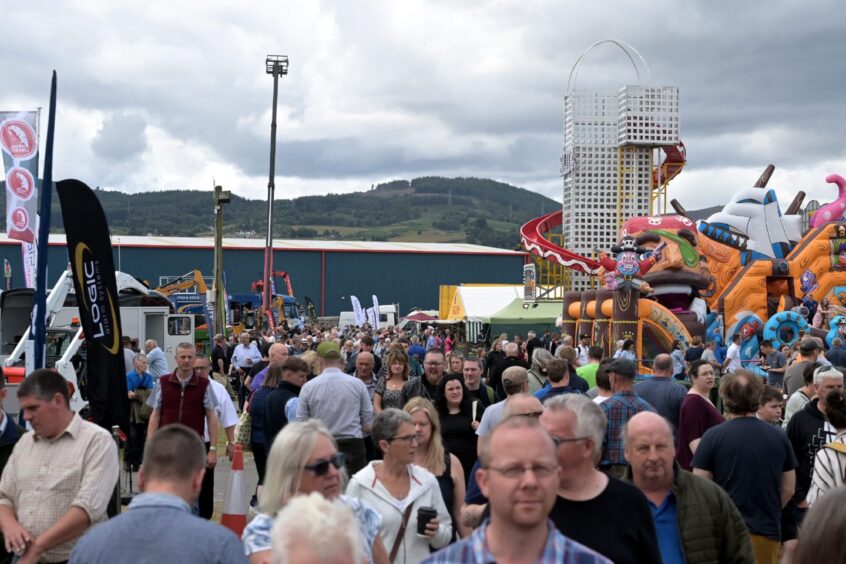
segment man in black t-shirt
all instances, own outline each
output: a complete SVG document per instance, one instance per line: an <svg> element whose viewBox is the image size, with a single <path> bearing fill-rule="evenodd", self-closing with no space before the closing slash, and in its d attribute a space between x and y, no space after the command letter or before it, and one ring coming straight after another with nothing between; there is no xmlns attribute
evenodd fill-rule
<svg viewBox="0 0 846 564"><path fill-rule="evenodd" d="M757 376L741 369L723 378L720 388L720 394L725 408L733 417L705 432L695 453L692 465L694 474L711 479L726 491L741 513L749 531L757 562L778 562L781 538L781 510L793 496L795 485L797 460L785 433L780 428L756 418L764 385Z"/></svg>
<svg viewBox="0 0 846 564"><path fill-rule="evenodd" d="M562 474L555 503L549 517L562 534L597 551L618 564L662 562L653 520L646 498L636 487L597 470L606 429L605 419L599 406L584 395L576 394L563 394L547 399L544 411L540 418L541 425L549 432L557 446L557 455Z"/></svg>
<svg viewBox="0 0 846 564"><path fill-rule="evenodd" d="M464 360L462 373L465 385L468 392L472 397L471 401L475 400L479 400L484 409L495 402L495 397L492 389L481 382L481 375L484 369L484 361L478 357L470 357Z"/></svg>
<svg viewBox="0 0 846 564"><path fill-rule="evenodd" d="M228 377L232 355L228 354L225 337L221 334L217 334L214 338L214 348L211 355L212 378L223 385L233 401L237 399L237 394L234 390Z"/></svg>
<svg viewBox="0 0 846 564"><path fill-rule="evenodd" d="M230 359L226 347L225 338L221 333L214 336L214 348L211 355L212 361L212 373L224 375L228 374L230 365Z"/></svg>

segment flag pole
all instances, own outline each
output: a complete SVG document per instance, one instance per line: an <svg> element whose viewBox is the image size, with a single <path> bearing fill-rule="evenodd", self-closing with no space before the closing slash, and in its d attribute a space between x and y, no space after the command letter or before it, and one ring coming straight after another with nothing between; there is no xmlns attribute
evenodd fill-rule
<svg viewBox="0 0 846 564"><path fill-rule="evenodd" d="M52 76L46 142L44 153L44 163L37 249L36 290L35 294L33 327L34 331L30 335L34 340L33 368L37 369L43 368L45 364L46 310L47 260L51 204L53 147L56 105L57 76L54 69Z"/></svg>

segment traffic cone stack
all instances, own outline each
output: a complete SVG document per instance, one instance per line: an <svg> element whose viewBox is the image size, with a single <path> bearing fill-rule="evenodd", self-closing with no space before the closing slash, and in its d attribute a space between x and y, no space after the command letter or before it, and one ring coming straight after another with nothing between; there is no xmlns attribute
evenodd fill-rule
<svg viewBox="0 0 846 564"><path fill-rule="evenodd" d="M246 488L243 473L243 450L241 444L236 444L229 477L221 521L222 525L230 529L240 538L247 523L247 507Z"/></svg>

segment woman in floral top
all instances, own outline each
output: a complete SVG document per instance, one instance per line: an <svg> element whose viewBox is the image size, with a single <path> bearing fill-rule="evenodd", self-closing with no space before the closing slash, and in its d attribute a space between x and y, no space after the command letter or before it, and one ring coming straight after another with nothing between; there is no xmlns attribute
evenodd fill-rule
<svg viewBox="0 0 846 564"><path fill-rule="evenodd" d="M271 532L274 516L295 495L316 492L331 500L337 499L350 507L358 522L364 548L363 558L376 564L388 563L388 556L380 536L381 515L362 501L341 494L345 486L344 455L338 451L336 442L325 426L317 420L288 423L274 440L268 458L264 485L259 497L259 513L245 528L242 539L250 564L269 564L271 560Z"/></svg>

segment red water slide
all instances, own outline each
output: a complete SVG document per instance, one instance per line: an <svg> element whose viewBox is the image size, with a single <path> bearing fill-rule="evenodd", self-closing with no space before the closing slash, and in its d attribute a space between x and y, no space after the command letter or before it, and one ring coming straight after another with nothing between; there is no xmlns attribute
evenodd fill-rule
<svg viewBox="0 0 846 564"><path fill-rule="evenodd" d="M521 242L527 251L540 257L560 264L571 269L589 274L596 274L600 266L598 262L574 253L563 248L545 238L546 233L562 224L562 209L558 211L536 218L528 222L521 227Z"/></svg>
<svg viewBox="0 0 846 564"><path fill-rule="evenodd" d="M660 167L655 167L653 171L653 186L657 186L660 184L665 184L669 182L673 179L680 173L686 162L686 150L684 145L680 139L677 145L669 145L661 147L665 154L665 158ZM660 171L660 179L659 176L659 169Z"/></svg>
<svg viewBox="0 0 846 564"><path fill-rule="evenodd" d="M596 274L600 266L598 262L592 259L573 253L546 239L545 234L562 224L562 211L560 210L532 220L521 227L521 242L528 252L560 264L571 269L590 274ZM653 185L666 184L680 173L686 162L686 150L684 145L680 140L677 145L669 145L661 147L666 156L660 167L656 167L653 171Z"/></svg>

